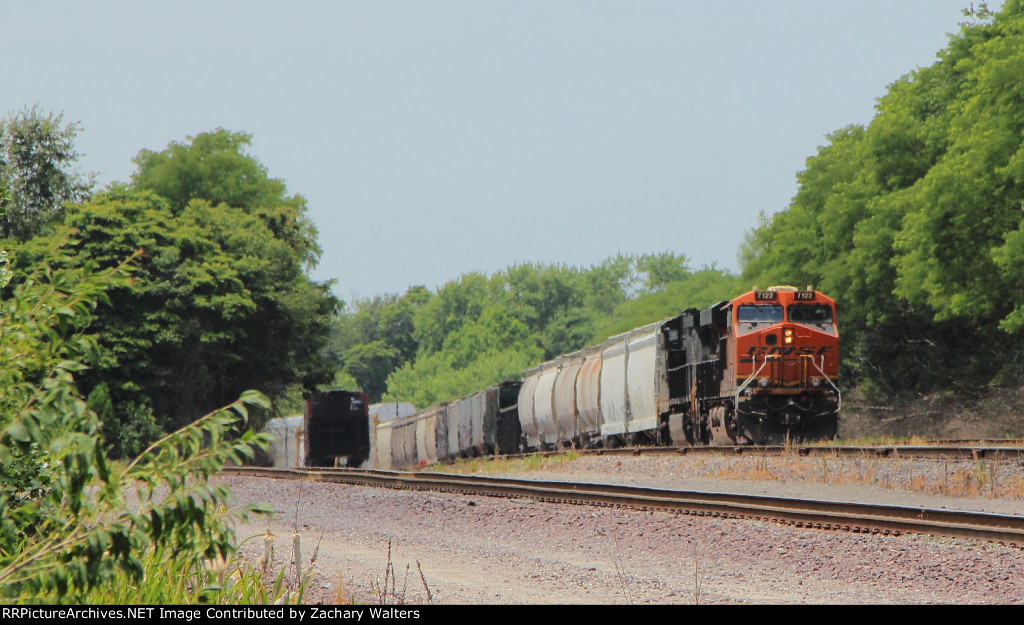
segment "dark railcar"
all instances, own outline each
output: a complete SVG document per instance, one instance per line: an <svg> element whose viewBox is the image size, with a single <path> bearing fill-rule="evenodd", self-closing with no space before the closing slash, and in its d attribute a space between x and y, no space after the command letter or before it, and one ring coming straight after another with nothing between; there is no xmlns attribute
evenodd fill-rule
<svg viewBox="0 0 1024 625"><path fill-rule="evenodd" d="M364 464L370 456L370 439L369 398L360 391L332 390L316 394L307 400L304 415L307 438L306 466L317 466L321 467L342 466L358 467Z"/></svg>
<svg viewBox="0 0 1024 625"><path fill-rule="evenodd" d="M522 449L522 440L523 434L518 413L518 397L522 382L518 381L504 382L498 388L499 403L495 436L495 453L504 454L519 453Z"/></svg>

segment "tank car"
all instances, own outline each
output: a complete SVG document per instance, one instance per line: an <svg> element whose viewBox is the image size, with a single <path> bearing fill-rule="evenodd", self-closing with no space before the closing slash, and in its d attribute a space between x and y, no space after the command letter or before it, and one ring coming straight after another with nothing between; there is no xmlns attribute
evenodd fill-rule
<svg viewBox="0 0 1024 625"><path fill-rule="evenodd" d="M565 355L527 371L519 396L519 415L527 449L566 446L619 446L625 444L665 444L669 442L667 424L673 397L671 391L681 394L686 392L685 386L670 387L668 372L670 345L663 330L679 319L674 318L638 328L611 338L603 344Z"/></svg>
<svg viewBox="0 0 1024 625"><path fill-rule="evenodd" d="M373 467L381 469L398 469L432 464L438 462L498 453L517 453L523 449L517 402L521 381L510 381L460 399L431 406L415 414L375 425L375 453Z"/></svg>
<svg viewBox="0 0 1024 625"><path fill-rule="evenodd" d="M370 456L367 462L367 467L381 467L382 463L377 460L380 447L385 446L387 450L386 454L390 456L390 438L386 444L377 440L378 425L402 419L416 413L415 405L407 402L389 402L372 404L368 407L368 428L370 435L370 441L369 446ZM386 436L390 437L391 429L387 428L384 432Z"/></svg>
<svg viewBox="0 0 1024 625"><path fill-rule="evenodd" d="M395 420L413 415L417 412L414 405L408 402L389 402L372 404L368 407L368 413L370 420L378 423Z"/></svg>
<svg viewBox="0 0 1024 625"><path fill-rule="evenodd" d="M371 451L371 431L372 423L369 418L368 408L369 404L368 397L360 391L333 390L318 393L305 401L304 426L306 434L306 466L340 466L359 467L368 461Z"/></svg>

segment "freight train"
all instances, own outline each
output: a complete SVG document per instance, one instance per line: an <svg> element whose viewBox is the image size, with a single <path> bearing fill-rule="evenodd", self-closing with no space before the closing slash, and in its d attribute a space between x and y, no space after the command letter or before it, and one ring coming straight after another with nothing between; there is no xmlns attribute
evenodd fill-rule
<svg viewBox="0 0 1024 625"><path fill-rule="evenodd" d="M331 391L308 400L304 422L308 466L367 466L385 469L416 467L461 457L571 447L615 447L625 445L755 445L795 443L832 439L836 434L842 395L838 387L839 339L834 300L815 289L778 286L754 290L702 310L688 309L678 315L610 338L605 343L564 355L525 371L522 379L507 382L463 398L390 419L371 418L365 395L349 391Z"/></svg>

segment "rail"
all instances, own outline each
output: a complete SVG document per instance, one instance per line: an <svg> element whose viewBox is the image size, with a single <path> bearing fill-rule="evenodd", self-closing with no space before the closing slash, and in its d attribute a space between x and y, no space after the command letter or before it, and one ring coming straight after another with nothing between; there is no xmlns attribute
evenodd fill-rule
<svg viewBox="0 0 1024 625"><path fill-rule="evenodd" d="M776 522L811 528L891 535L914 533L982 540L1024 549L1024 516L1018 516L918 507L909 507L725 493L673 490L621 485L577 482L552 482L527 479L412 472L360 470L356 469L284 470L236 467L229 471L239 474L295 479L305 479L365 486L456 492L481 496L519 497L561 503L665 510L680 514Z"/></svg>

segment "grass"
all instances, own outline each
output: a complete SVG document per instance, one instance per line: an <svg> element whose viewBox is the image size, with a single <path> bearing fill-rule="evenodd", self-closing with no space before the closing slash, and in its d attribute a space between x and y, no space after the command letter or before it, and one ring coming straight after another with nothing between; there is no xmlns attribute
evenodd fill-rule
<svg viewBox="0 0 1024 625"><path fill-rule="evenodd" d="M941 471L936 469L935 460L907 458L883 458L867 453L860 458L844 458L841 464L838 454L828 455L802 456L795 447L779 456L765 456L734 458L722 465L705 460L699 462L701 476L762 481L787 481L800 480L829 484L863 484L895 489L907 489L928 494L962 497L980 497L1018 499L1024 498L1024 475L1015 470L1012 461L995 459L960 462L946 462ZM503 458L485 457L458 460L449 465L436 465L432 470L460 474L510 474L546 470L581 458L574 450L559 454L547 455L533 454L519 458ZM878 438L843 441L843 445L920 445L935 444L913 435L904 439ZM904 475L909 470L909 479Z"/></svg>
<svg viewBox="0 0 1024 625"><path fill-rule="evenodd" d="M928 446L947 444L940 441L931 440L918 436L895 437L889 436L864 436L854 438L831 441L824 441L816 444L823 446L829 446L833 445L842 446Z"/></svg>
<svg viewBox="0 0 1024 625"><path fill-rule="evenodd" d="M579 459L581 455L574 451L567 451L559 454L544 455L540 454L532 454L519 458L508 458L482 457L467 459L458 459L451 464L435 465L430 470L449 473L464 474L482 473L487 474L504 474L544 470L552 468L561 464Z"/></svg>
<svg viewBox="0 0 1024 625"><path fill-rule="evenodd" d="M710 580L710 573L706 561L701 557L695 556L693 562L693 605L701 605L706 602L707 586Z"/></svg>
<svg viewBox="0 0 1024 625"><path fill-rule="evenodd" d="M896 490L901 489L929 494L959 497L980 497L1010 499L1024 498L1024 475L1014 469L1015 462L1007 460L945 461L908 458L903 459L881 458L870 454L860 458L845 458L840 461L839 455L829 456L803 457L796 454L784 454L780 456L763 456L755 458L735 458L720 467L706 461L703 476L760 481L803 481L838 485L859 484L879 486Z"/></svg>
<svg viewBox="0 0 1024 625"><path fill-rule="evenodd" d="M383 578L378 577L370 581L370 595L373 602L380 605L403 605L407 603L411 572L411 565L407 564L400 584L392 558L392 541L388 540L386 563ZM432 603L433 595L418 560L416 564L418 576L426 595L426 603Z"/></svg>
<svg viewBox="0 0 1024 625"><path fill-rule="evenodd" d="M433 592L429 586L419 561L416 561L416 569L414 573L411 565L407 565L400 580L392 558L392 541L388 540L385 568L382 576L378 575L369 580L368 596L360 596L355 581L343 573L339 573L331 601L332 605L363 605L367 604L386 605L404 605L408 603L430 604L434 601ZM422 586L423 595L412 597L415 586Z"/></svg>
<svg viewBox="0 0 1024 625"><path fill-rule="evenodd" d="M143 577L137 582L122 574L117 575L91 590L84 598L83 604L94 605L189 605L196 604L241 605L301 604L304 586L300 584L295 588L290 588L283 570L275 576L271 575L269 566L251 562L238 552L228 560L220 559L208 560L198 563L176 558L167 549L149 550L142 559Z"/></svg>

